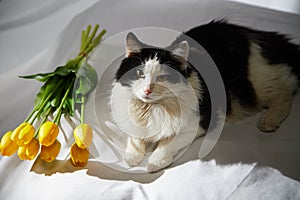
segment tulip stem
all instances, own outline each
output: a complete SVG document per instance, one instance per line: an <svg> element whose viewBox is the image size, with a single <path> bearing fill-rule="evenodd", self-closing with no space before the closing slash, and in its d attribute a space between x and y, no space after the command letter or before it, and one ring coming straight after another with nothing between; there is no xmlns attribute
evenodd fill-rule
<svg viewBox="0 0 300 200"><path fill-rule="evenodd" d="M40 115L43 110L43 107L47 104L49 100L55 92L56 90L60 85L60 83L63 81L60 81L56 86L50 94L48 94L47 98L37 106L36 106L25 120L25 122L31 123L32 124L35 120ZM32 117L34 118L32 119L31 119ZM49 115L48 113L47 115ZM32 116L34 115L34 117Z"/></svg>
<svg viewBox="0 0 300 200"><path fill-rule="evenodd" d="M36 112L36 108L34 108L25 120L24 122L28 122L35 113Z"/></svg>
<svg viewBox="0 0 300 200"><path fill-rule="evenodd" d="M44 117L37 130L34 136L36 138L38 135L39 131L41 127L46 121L47 120L50 113L52 109L52 107L49 107Z"/></svg>
<svg viewBox="0 0 300 200"><path fill-rule="evenodd" d="M62 113L62 109L59 109L56 115L54 120L52 121L56 124L59 125Z"/></svg>
<svg viewBox="0 0 300 200"><path fill-rule="evenodd" d="M62 114L63 108L63 107L68 96L70 92L73 88L73 86L75 78L72 78L71 82L64 95L57 110L57 113L53 121L55 123L58 125L59 125L60 119Z"/></svg>
<svg viewBox="0 0 300 200"><path fill-rule="evenodd" d="M33 119L30 120L31 117L32 119L33 113L34 113L36 112L32 112L28 118L28 120L26 119L28 121L24 121L29 123L32 124L36 119L36 118L40 117L41 112L42 112L44 107L48 102L49 100L56 91L59 86L61 85L62 81L61 79L57 84L56 87L54 87L50 94L47 97L41 104L34 108L34 111L36 111L37 110L37 112L33 118ZM38 110L36 109L38 108Z"/></svg>
<svg viewBox="0 0 300 200"><path fill-rule="evenodd" d="M81 100L81 110L80 123L83 124L84 122L84 111L85 101L85 97L86 96L82 95Z"/></svg>

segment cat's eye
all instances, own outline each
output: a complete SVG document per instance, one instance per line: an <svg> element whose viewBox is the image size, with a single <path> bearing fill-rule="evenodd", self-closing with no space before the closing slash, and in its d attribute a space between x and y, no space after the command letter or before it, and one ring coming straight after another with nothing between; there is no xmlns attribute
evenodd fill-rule
<svg viewBox="0 0 300 200"><path fill-rule="evenodd" d="M166 81L167 77L167 75L161 75L157 77L157 80L161 82L162 82Z"/></svg>
<svg viewBox="0 0 300 200"><path fill-rule="evenodd" d="M137 77L140 78L145 78L145 75L143 71L141 70L137 70L136 73L137 73Z"/></svg>

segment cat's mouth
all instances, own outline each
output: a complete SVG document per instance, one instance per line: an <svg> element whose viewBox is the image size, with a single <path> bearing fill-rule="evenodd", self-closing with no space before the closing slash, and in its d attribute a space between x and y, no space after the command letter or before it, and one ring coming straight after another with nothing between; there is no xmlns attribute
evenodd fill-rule
<svg viewBox="0 0 300 200"><path fill-rule="evenodd" d="M144 95L146 96L140 96L139 99L146 103L149 103L157 101L158 99L152 96L148 96Z"/></svg>
<svg viewBox="0 0 300 200"><path fill-rule="evenodd" d="M146 103L151 103L156 102L162 99L162 95L160 94L158 94L154 92L150 94L148 94L148 95L143 92L139 92L139 91L133 94L135 94L134 96L140 100Z"/></svg>
<svg viewBox="0 0 300 200"><path fill-rule="evenodd" d="M156 100L151 97L147 96L144 97L141 97L140 99L145 102L146 102L146 103L155 101Z"/></svg>

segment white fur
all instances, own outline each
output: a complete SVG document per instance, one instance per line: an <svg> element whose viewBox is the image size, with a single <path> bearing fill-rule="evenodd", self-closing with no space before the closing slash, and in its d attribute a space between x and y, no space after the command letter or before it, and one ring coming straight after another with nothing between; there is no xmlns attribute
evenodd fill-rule
<svg viewBox="0 0 300 200"><path fill-rule="evenodd" d="M157 56L144 62L144 71L145 77L133 82L130 88L124 87L119 83L115 83L112 92L111 105L115 122L125 133L129 135L126 148L125 159L129 165L135 166L141 162L144 156L147 142L157 143L157 147L149 158L148 165L148 171L157 171L171 164L175 155L183 148L189 145L194 140L196 136L204 134L204 130L199 126L198 105L198 100L201 99L201 86L198 77L193 73L188 80L188 85L181 83L157 82L157 76L163 73L162 67L157 58ZM259 46L253 43L251 46L249 60L249 73L248 77L252 85L257 96L257 102L258 104L256 108L248 109L240 105L238 99L232 95L232 114L227 117L227 121L241 119L262 109L267 107L267 110L260 119L258 126L262 131L273 131L277 129L282 121L286 118L290 111L293 95L297 88L298 83L297 79L291 72L289 67L282 65L271 65L262 57ZM145 90L151 87L151 84L160 85L158 91L153 90L152 94L146 94Z"/></svg>
<svg viewBox="0 0 300 200"><path fill-rule="evenodd" d="M189 50L189 45L187 41L184 41L180 43L176 48L172 50L173 55L176 55L184 59L185 60L189 59L188 58Z"/></svg>
<svg viewBox="0 0 300 200"><path fill-rule="evenodd" d="M133 91L137 97L146 102L150 101L146 99L147 95L145 94L145 90L151 85L149 84L155 83L158 73L160 73L161 69L161 66L156 56L152 59L146 60L144 66L145 79L140 79L134 82L133 85ZM162 97L160 95L156 96L155 97L152 93L151 98L157 100Z"/></svg>
<svg viewBox="0 0 300 200"><path fill-rule="evenodd" d="M132 88L124 87L118 82L114 83L111 99L113 119L119 128L129 135L125 155L125 159L129 165L137 165L142 159L145 152L145 142L158 142L158 146L149 159L148 168L149 171L155 171L167 166L173 161L173 157L183 148L192 143L194 139L199 132L204 132L199 126L198 98L200 97L201 90L200 86L195 77L195 75L190 78L190 84L180 83L170 83L166 81L158 83L162 88L163 92L155 95L155 90L150 96L150 100L145 99L144 88L155 81L155 77L161 72L160 64L155 57L154 59L145 61L145 78L137 80L132 84ZM150 105L147 111L149 115L147 119L147 124L144 126L135 121L134 117L130 113L130 105L133 100L141 102L146 105Z"/></svg>
<svg viewBox="0 0 300 200"><path fill-rule="evenodd" d="M138 138L128 137L125 152L125 159L127 163L131 166L135 166L137 165L143 160L146 149L146 144Z"/></svg>

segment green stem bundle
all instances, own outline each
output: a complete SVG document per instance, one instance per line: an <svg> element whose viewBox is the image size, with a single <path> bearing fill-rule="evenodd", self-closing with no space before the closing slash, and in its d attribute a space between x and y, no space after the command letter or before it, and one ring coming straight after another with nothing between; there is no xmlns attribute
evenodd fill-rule
<svg viewBox="0 0 300 200"><path fill-rule="evenodd" d="M40 118L47 119L50 114L55 112L56 115L53 121L54 123L59 124L62 114L66 113L72 116L73 115L76 103L81 103L81 120L83 123L84 115L84 105L86 96L94 89L97 82L97 76L95 70L87 64L87 57L100 42L103 36L106 32L105 28L96 36L98 30L100 26L97 23L92 30L92 25L88 25L86 30L83 30L81 36L81 42L80 51L76 57L68 61L66 65L57 67L53 72L41 74L42 73L26 76L20 76L23 78L32 79L36 79L40 81L45 82L37 96L35 102L37 102L34 108L25 121L31 124ZM79 85L75 86L74 83L77 78L80 79ZM72 94L72 90L76 90L75 100ZM80 70L83 71L83 74L78 74ZM84 67L84 70L79 69Z"/></svg>

